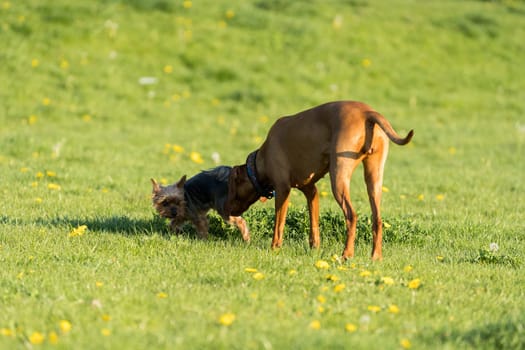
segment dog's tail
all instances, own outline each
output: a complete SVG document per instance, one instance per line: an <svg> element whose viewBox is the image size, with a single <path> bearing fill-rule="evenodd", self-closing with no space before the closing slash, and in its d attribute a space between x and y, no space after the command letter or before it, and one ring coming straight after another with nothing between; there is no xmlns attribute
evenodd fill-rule
<svg viewBox="0 0 525 350"><path fill-rule="evenodd" d="M377 112L373 111L366 111L367 120L367 124L373 128L374 123L375 124L379 125L382 130L386 133L390 140L398 145L404 145L408 143L412 138L414 134L414 130L410 130L410 131L405 138L401 138L395 131L387 119Z"/></svg>

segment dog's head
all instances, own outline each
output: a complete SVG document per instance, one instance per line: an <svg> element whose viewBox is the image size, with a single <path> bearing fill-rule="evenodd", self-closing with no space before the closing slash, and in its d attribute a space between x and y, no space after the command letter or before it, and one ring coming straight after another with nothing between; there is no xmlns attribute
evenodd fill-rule
<svg viewBox="0 0 525 350"><path fill-rule="evenodd" d="M255 202L259 199L259 196L248 176L246 165L242 165L233 167L229 177L228 188L228 196L225 207L226 212L230 216L240 216Z"/></svg>
<svg viewBox="0 0 525 350"><path fill-rule="evenodd" d="M153 205L160 216L171 219L175 221L184 221L186 204L184 198L184 185L186 181L186 174L177 183L167 186L160 186L153 178L151 181L153 186L152 195L152 201Z"/></svg>

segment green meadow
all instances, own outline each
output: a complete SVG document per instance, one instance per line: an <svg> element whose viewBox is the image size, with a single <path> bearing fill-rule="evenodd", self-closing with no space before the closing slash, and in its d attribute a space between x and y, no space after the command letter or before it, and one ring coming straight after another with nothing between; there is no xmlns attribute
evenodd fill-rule
<svg viewBox="0 0 525 350"><path fill-rule="evenodd" d="M311 0L181 1L161 0L0 0L0 349L525 349L525 68L525 2L517 1ZM386 166L382 209L384 224L383 262L371 262L370 210L360 167L350 182L352 199L359 215L356 257L346 262L339 261L345 238L343 217L330 192L328 178L321 180L321 249L312 251L308 246L308 216L303 195L294 190L282 249L270 250L274 214L273 201L256 204L245 214L253 239L246 245L237 232L211 213L210 239L199 241L191 225L180 235L173 235L151 207L151 176L166 184L221 164L243 164L248 154L259 147L274 120L331 100L362 100L386 116L401 136L414 129L413 142L403 147L392 145Z"/></svg>

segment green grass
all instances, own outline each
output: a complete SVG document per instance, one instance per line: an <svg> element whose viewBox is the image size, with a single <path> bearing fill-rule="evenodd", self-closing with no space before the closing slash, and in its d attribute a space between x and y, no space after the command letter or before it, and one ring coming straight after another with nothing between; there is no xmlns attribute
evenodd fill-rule
<svg viewBox="0 0 525 350"><path fill-rule="evenodd" d="M0 264L0 348L127 349L249 348L401 348L409 342L413 349L525 348L524 262L525 82L523 39L525 35L525 4L521 1L269 1L55 1L0 1ZM180 237L168 234L166 223L155 216L150 203L150 176L170 182L215 165L211 154L218 153L221 164L242 164L248 154L259 146L274 120L324 102L341 99L364 100L387 117L401 135L415 128L415 139L405 147L392 146L386 168L382 215L386 224L383 262L373 263L369 258L371 247L368 202L360 168L351 180L352 197L359 214L356 258L341 265L331 258L343 252L344 220L329 192L327 178L320 181L322 248L312 252L308 247L308 221L303 195L294 191L282 250L269 250L273 220L273 202L255 204L245 215L252 232L252 242L246 246L237 232L212 215L209 241L198 241L190 226ZM221 325L218 318L231 312L236 318L230 326ZM70 238L70 232L82 224L89 228L84 235ZM139 85L140 77L156 77L154 85ZM246 268L258 269L264 278L258 281ZM320 271L314 264L323 259L330 269ZM416 278L422 282L418 290L407 287ZM191 161L192 151L203 157L201 162ZM345 331L346 324L355 325L355 332ZM60 329L64 319L72 329ZM310 328L313 321L319 321L319 329ZM490 250L490 243L497 243L499 250Z"/></svg>

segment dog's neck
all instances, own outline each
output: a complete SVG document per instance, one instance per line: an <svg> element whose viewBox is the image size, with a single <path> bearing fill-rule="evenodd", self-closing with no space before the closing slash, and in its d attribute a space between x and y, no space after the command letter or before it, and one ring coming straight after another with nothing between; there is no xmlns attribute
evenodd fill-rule
<svg viewBox="0 0 525 350"><path fill-rule="evenodd" d="M265 197L269 199L273 198L274 194L274 191L271 185L266 181L265 182L264 176L261 176L261 173L257 165L256 161L258 150L256 150L248 155L246 162L247 174L250 181L254 187L259 197Z"/></svg>

